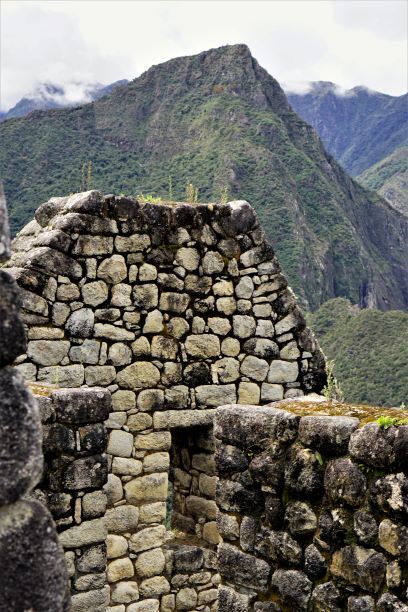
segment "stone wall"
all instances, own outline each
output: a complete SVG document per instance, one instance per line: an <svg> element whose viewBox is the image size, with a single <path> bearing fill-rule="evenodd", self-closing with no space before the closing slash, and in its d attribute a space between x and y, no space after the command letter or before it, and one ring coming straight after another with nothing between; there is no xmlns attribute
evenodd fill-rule
<svg viewBox="0 0 408 612"><path fill-rule="evenodd" d="M38 208L35 220L27 225L14 240L10 270L20 286L28 341L27 352L15 361L28 380L61 387L103 387L112 392L112 410L106 423L108 430L107 537L107 578L111 591L111 612L132 612L150 610L178 590L164 572L164 547L175 534L166 530L170 456L177 457L181 429L211 426L216 407L233 402L254 404L299 397L311 391L320 391L325 382L324 358L304 320L250 204L240 201L224 205L158 204L142 203L93 191L64 198L53 198ZM176 479L176 501L183 517L194 519L194 540L191 545L214 547L217 536L214 523L215 505L209 494L215 476L197 465L190 470L190 489Z"/></svg>
<svg viewBox="0 0 408 612"><path fill-rule="evenodd" d="M297 399L279 402L267 407L231 405L219 408L215 416L216 461L219 478L216 500L220 511L217 520L223 541L218 548L218 560L222 583L219 592L219 612L329 611L334 612L407 612L408 563L408 426L382 428L375 422L364 423L377 417L381 411ZM389 414L396 418L408 417L408 412L396 409Z"/></svg>
<svg viewBox="0 0 408 612"><path fill-rule="evenodd" d="M35 492L37 498L42 500L50 510L56 523L60 542L63 546L71 585L72 603L72 612L91 610L95 612L104 612L110 600L110 590L106 583L106 543L107 531L104 518L108 498L103 488L107 480L108 471L106 451L107 433L104 423L111 411L111 397L109 391L99 388L54 390L49 396L37 395L43 424L43 448L45 459L43 477Z"/></svg>
<svg viewBox="0 0 408 612"><path fill-rule="evenodd" d="M3 270L0 270L0 609L9 612L19 612L31 610L38 612L67 612L70 607L68 579L62 551L58 543L55 527L50 514L40 502L30 498L30 493L41 477L43 464L41 445L41 425L38 406L25 384L21 374L11 367L13 360L26 349L25 333L19 313L18 288L13 278ZM0 182L0 264L9 256L9 241L6 206L2 186Z"/></svg>

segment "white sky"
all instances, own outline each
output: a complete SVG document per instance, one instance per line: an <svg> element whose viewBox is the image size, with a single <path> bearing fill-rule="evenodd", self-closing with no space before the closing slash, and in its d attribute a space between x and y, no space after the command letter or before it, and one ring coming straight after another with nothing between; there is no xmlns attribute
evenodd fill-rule
<svg viewBox="0 0 408 612"><path fill-rule="evenodd" d="M390 94L399 95L407 91L407 1L403 0L208 0L204 1L80 0L1 0L1 76L0 107L6 110L40 82L49 81L64 85L74 81L110 83L121 78L133 79L151 66L177 56L188 55L225 44L246 43L262 66L283 84L316 80L330 80L345 88L362 85Z"/></svg>

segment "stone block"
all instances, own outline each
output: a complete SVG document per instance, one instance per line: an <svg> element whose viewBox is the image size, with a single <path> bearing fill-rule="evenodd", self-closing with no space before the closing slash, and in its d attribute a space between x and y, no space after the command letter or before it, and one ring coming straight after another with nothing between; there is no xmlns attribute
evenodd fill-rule
<svg viewBox="0 0 408 612"><path fill-rule="evenodd" d="M69 464L62 477L62 483L65 488L70 491L74 491L89 488L101 488L107 481L108 470L106 457L102 455L94 455L94 456L78 459Z"/></svg>
<svg viewBox="0 0 408 612"><path fill-rule="evenodd" d="M330 570L333 575L346 581L358 586L367 591L377 593L381 587L385 576L386 562L384 555L372 549L368 549L354 545L350 545L334 552L332 559Z"/></svg>
<svg viewBox="0 0 408 612"><path fill-rule="evenodd" d="M93 492L87 493L83 496L82 501L82 511L84 519L96 518L105 514L107 503L107 497L104 491L95 491Z"/></svg>
<svg viewBox="0 0 408 612"><path fill-rule="evenodd" d="M144 578L161 575L163 573L165 565L165 558L161 548L156 548L140 553L137 558L135 565L136 572L139 577Z"/></svg>
<svg viewBox="0 0 408 612"><path fill-rule="evenodd" d="M219 571L222 577L226 580L250 589L263 592L267 591L270 572L270 567L267 562L242 552L237 548L228 544L221 543L218 548Z"/></svg>
<svg viewBox="0 0 408 612"><path fill-rule="evenodd" d="M103 260L99 265L97 272L97 277L101 279L107 283L113 285L122 282L127 276L127 268L125 260L122 255L112 255L111 257Z"/></svg>
<svg viewBox="0 0 408 612"><path fill-rule="evenodd" d="M147 361L137 361L120 371L117 376L117 383L125 388L136 389L148 388L158 384L160 377L160 372L156 366Z"/></svg>
<svg viewBox="0 0 408 612"><path fill-rule="evenodd" d="M42 436L40 416L38 407L31 394L26 387L20 373L9 366L0 371L0 420L1 424L0 433L0 506L15 502L34 486L41 478L43 465L42 448Z"/></svg>
<svg viewBox="0 0 408 612"><path fill-rule="evenodd" d="M14 279L4 270L0 270L0 367L12 363L17 356L26 351L26 339L23 324L19 312L19 289ZM1 258L1 241L0 243L0 260Z"/></svg>
<svg viewBox="0 0 408 612"><path fill-rule="evenodd" d="M303 572L296 570L283 570L279 569L274 572L272 578L272 586L276 588L280 594L285 604L291 609L299 611L308 609L308 602L309 602L312 590L312 583Z"/></svg>
<svg viewBox="0 0 408 612"><path fill-rule="evenodd" d="M353 417L337 416L322 416L317 415L301 417L299 425L299 439L304 445L317 450L324 454L331 455L341 455L346 453L351 434L356 430L359 424L359 420Z"/></svg>
<svg viewBox="0 0 408 612"><path fill-rule="evenodd" d="M134 438L132 434L128 432L121 430L112 430L109 436L107 451L109 454L120 457L131 457L132 452L133 448Z"/></svg>
<svg viewBox="0 0 408 612"><path fill-rule="evenodd" d="M187 587L179 590L176 594L176 610L190 610L196 607L197 603L197 593L194 588Z"/></svg>
<svg viewBox="0 0 408 612"><path fill-rule="evenodd" d="M108 563L107 572L107 579L109 583L116 582L123 580L127 578L131 578L134 574L134 568L132 562L129 558L122 558L118 559L114 559Z"/></svg>
<svg viewBox="0 0 408 612"><path fill-rule="evenodd" d="M268 375L268 379L267 379L269 383L287 383L296 381L298 377L299 373L299 368L297 362L290 362L279 360L274 360L271 364Z"/></svg>
<svg viewBox="0 0 408 612"><path fill-rule="evenodd" d="M96 612L103 612L106 608L109 602L109 592L105 589L98 589L73 595L71 601L71 612L88 612L93 609Z"/></svg>
<svg viewBox="0 0 408 612"><path fill-rule="evenodd" d="M108 418L111 406L111 396L109 390L98 388L89 389L83 388L81 389L60 389L52 392L51 397L58 421L78 425L101 422Z"/></svg>
<svg viewBox="0 0 408 612"><path fill-rule="evenodd" d="M85 573L92 572L92 573L101 572L105 572L106 568L106 551L104 545L95 545L97 546L92 546L86 549L80 557L77 562L78 570Z"/></svg>
<svg viewBox="0 0 408 612"><path fill-rule="evenodd" d="M106 512L105 519L106 525L109 531L115 533L132 532L137 528L139 520L139 512L138 508L129 504L118 506L113 508L109 508Z"/></svg>
<svg viewBox="0 0 408 612"><path fill-rule="evenodd" d="M165 431L163 432L154 432L146 434L140 434L136 435L135 440L135 448L139 450L162 451L169 450L171 445L171 436L170 432Z"/></svg>
<svg viewBox="0 0 408 612"><path fill-rule="evenodd" d="M329 462L325 472L324 483L326 493L332 502L337 503L345 503L351 506L357 507L363 503L367 486L366 478L360 468L348 458L340 458Z"/></svg>
<svg viewBox="0 0 408 612"><path fill-rule="evenodd" d="M160 473L158 474L149 474L132 480L125 484L124 486L126 498L129 503L138 504L138 505L151 502L164 501L167 499L168 491L168 477L167 473Z"/></svg>
<svg viewBox="0 0 408 612"><path fill-rule="evenodd" d="M159 612L160 603L158 599L146 599L138 603L134 603L130 604L127 608L127 612Z"/></svg>
<svg viewBox="0 0 408 612"><path fill-rule="evenodd" d="M174 569L176 573L183 574L189 574L189 575L202 569L204 562L204 556L203 549L197 546L179 545L174 550Z"/></svg>
<svg viewBox="0 0 408 612"><path fill-rule="evenodd" d="M370 423L357 430L351 435L349 445L349 454L359 462L376 468L385 469L392 467L395 468L407 468L408 462L406 450L408 442L408 426L391 427L386 429L378 426L376 423Z"/></svg>
<svg viewBox="0 0 408 612"><path fill-rule="evenodd" d="M216 407L227 404L236 402L236 389L234 384L226 384L224 385L203 385L196 387L196 398L199 405L204 406Z"/></svg>
<svg viewBox="0 0 408 612"><path fill-rule="evenodd" d="M218 598L218 612L249 612L250 598L248 595L239 593L233 589L224 585L220 585L219 589Z"/></svg>
<svg viewBox="0 0 408 612"><path fill-rule="evenodd" d="M162 525L155 527L149 527L132 534L130 538L129 545L130 550L137 553L162 546L166 530L164 526Z"/></svg>
<svg viewBox="0 0 408 612"><path fill-rule="evenodd" d="M108 534L106 543L107 545L107 558L110 559L121 557L127 553L128 547L128 542L126 538L120 535Z"/></svg>
<svg viewBox="0 0 408 612"><path fill-rule="evenodd" d="M52 518L48 511L38 501L22 501L0 509L0 565L1 587L1 608L8 612L20 612L24 610L53 610L64 611L69 609L68 575L64 556L60 547Z"/></svg>

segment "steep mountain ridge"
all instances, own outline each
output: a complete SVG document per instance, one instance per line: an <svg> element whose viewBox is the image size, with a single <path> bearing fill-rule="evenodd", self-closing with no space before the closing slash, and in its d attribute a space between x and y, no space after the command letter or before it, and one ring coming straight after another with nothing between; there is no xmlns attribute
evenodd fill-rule
<svg viewBox="0 0 408 612"><path fill-rule="evenodd" d="M318 81L311 83L310 89L304 93L287 92L288 99L293 109L318 132L328 152L335 157L352 176L356 176L392 153L395 149L408 143L408 94L397 96L391 96L360 86L343 92L335 83Z"/></svg>
<svg viewBox="0 0 408 612"><path fill-rule="evenodd" d="M30 219L38 202L58 193L63 194L78 190L83 162L93 161L93 186L102 190L136 194L142 192L184 200L186 183L192 181L199 189L199 199L206 201L220 200L221 194L248 199L257 210L289 279L303 304L313 309L332 296L344 296L361 305L381 308L405 308L408 304L408 273L407 266L408 222L382 199L368 193L350 178L325 150L316 132L293 112L281 87L255 60L246 45L234 45L211 50L192 57L178 58L151 68L141 76L98 101L75 109L31 113L27 118L9 120L0 125L0 134L5 145L0 155L0 169L4 175L13 229L17 229Z"/></svg>

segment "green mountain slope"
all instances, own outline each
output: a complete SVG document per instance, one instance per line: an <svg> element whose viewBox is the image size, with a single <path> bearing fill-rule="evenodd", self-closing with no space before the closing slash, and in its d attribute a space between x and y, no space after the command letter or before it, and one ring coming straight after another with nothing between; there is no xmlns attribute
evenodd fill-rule
<svg viewBox="0 0 408 612"><path fill-rule="evenodd" d="M390 155L373 166L356 178L358 182L368 189L374 190L385 198L398 210L408 216L408 146L397 149Z"/></svg>
<svg viewBox="0 0 408 612"><path fill-rule="evenodd" d="M408 271L407 266L408 222L382 199L367 192L350 178L325 151L315 131L292 111L279 84L261 68L243 44L208 51L192 57L178 58L152 68L137 79L96 102L79 108L36 112L25 118L8 120L0 125L0 135L3 145L0 154L0 172L4 177L12 226L15 231L31 218L36 206L53 195L61 195L79 190L82 164L88 160L93 162L93 186L105 192L146 193L167 197L170 175L173 199L184 199L186 182L191 181L198 187L200 201L218 200L227 189L230 198L245 198L255 206L293 287L304 304L313 310L330 297L344 296L362 305L381 308L405 308L408 304Z"/></svg>
<svg viewBox="0 0 408 612"><path fill-rule="evenodd" d="M370 90L364 87L356 87L345 92L331 82L313 82L309 92L301 94L288 92L288 99L293 109L318 132L326 148L343 166L353 176L360 174L390 154L397 148L408 143L408 94L396 97Z"/></svg>
<svg viewBox="0 0 408 612"><path fill-rule="evenodd" d="M402 403L408 404L408 313L396 311L382 312L375 310L360 310L346 299L338 298L327 302L316 312L309 316L309 324L318 337L321 346L327 357L335 362L334 373L339 381L347 401L353 402L370 403L374 405L398 406Z"/></svg>

